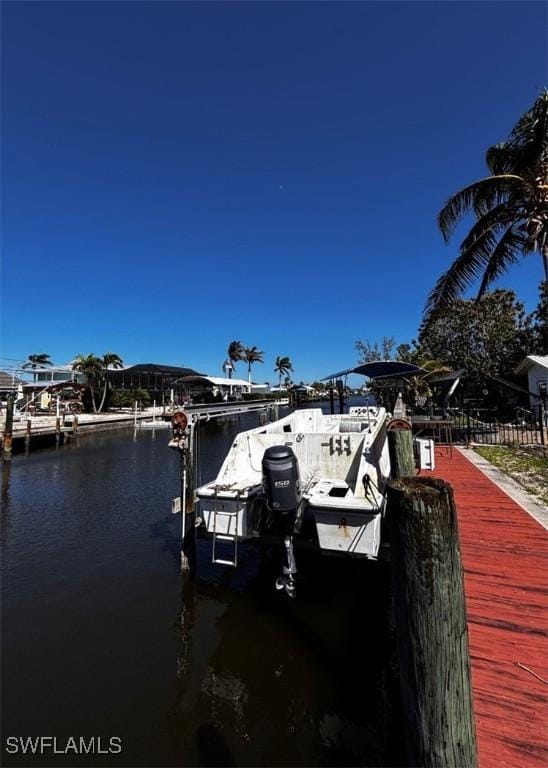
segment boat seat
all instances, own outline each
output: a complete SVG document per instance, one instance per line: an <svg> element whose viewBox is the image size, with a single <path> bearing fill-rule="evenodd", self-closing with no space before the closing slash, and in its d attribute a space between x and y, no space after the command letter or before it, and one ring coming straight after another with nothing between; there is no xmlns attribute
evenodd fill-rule
<svg viewBox="0 0 548 768"><path fill-rule="evenodd" d="M341 421L339 429L340 433L356 432L359 433L363 431L368 426L366 422L355 420L348 421Z"/></svg>

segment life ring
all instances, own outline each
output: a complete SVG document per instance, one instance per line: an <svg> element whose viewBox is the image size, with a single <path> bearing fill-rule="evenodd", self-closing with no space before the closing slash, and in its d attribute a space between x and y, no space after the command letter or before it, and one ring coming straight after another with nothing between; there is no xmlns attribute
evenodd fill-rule
<svg viewBox="0 0 548 768"><path fill-rule="evenodd" d="M391 420L388 425L387 428L388 431L397 430L411 430L412 426L410 422L406 420L402 419L396 419Z"/></svg>

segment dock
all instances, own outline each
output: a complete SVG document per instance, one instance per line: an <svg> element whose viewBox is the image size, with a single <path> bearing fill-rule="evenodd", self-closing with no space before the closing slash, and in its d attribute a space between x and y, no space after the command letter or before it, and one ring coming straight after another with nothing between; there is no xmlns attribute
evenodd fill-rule
<svg viewBox="0 0 548 768"><path fill-rule="evenodd" d="M437 447L435 474L450 482L454 489L465 578L465 591L472 669L472 685L480 768L544 768L548 763L548 538L543 522L536 519L468 459L466 449L453 449L451 457L448 449Z"/></svg>
<svg viewBox="0 0 548 768"><path fill-rule="evenodd" d="M77 415L78 435L94 432L133 427L161 428L165 426L165 420L170 420L170 411L162 406L157 406L135 412L129 410L125 411L100 413L82 413ZM57 428L55 415L33 415L30 419L30 432L29 428L29 417L23 412L14 417L12 432L14 449L20 448L26 440L32 441L39 440L44 442L58 438L61 443L75 436L74 417L71 413L60 417L59 428ZM174 410L183 410L196 421L208 421L215 418L227 418L253 412L265 412L270 408L289 405L287 398L274 401L267 400L233 401L211 404L199 404L183 406ZM0 421L0 444L3 444L5 416Z"/></svg>

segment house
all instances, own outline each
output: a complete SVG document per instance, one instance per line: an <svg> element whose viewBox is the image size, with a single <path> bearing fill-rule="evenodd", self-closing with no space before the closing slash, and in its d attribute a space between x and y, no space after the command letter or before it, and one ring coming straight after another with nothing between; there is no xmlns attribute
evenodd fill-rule
<svg viewBox="0 0 548 768"><path fill-rule="evenodd" d="M251 385L247 380L241 379L216 377L198 374L183 376L178 382L184 386L194 401L206 402L212 400L241 399L243 394L247 394L251 392Z"/></svg>
<svg viewBox="0 0 548 768"><path fill-rule="evenodd" d="M74 382L82 384L85 383L86 376L72 369L72 363L67 364L58 366L52 365L46 365L36 364L31 368L26 371L33 376L33 384L40 386L44 386L64 382Z"/></svg>
<svg viewBox="0 0 548 768"><path fill-rule="evenodd" d="M19 384L22 384L22 380L13 374L5 371L0 371L0 392L3 394L11 392L16 391Z"/></svg>
<svg viewBox="0 0 548 768"><path fill-rule="evenodd" d="M12 373L4 371L0 371L0 399L5 400L8 394L15 391L18 395L22 392L23 381Z"/></svg>
<svg viewBox="0 0 548 768"><path fill-rule="evenodd" d="M548 376L548 355L544 356L530 355L522 360L514 370L514 374L519 375L527 375L530 404L533 410L537 410L541 403L546 411L547 398Z"/></svg>

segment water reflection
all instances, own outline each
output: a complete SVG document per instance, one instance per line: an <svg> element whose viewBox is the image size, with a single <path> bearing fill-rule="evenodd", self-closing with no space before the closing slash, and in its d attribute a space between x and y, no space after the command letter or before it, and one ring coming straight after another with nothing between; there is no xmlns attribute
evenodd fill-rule
<svg viewBox="0 0 548 768"><path fill-rule="evenodd" d="M178 753L195 765L391 765L399 762L399 724L391 699L394 693L393 646L388 623L389 588L387 569L366 562L332 561L328 568L316 554L301 553L302 565L298 599L289 602L271 588L278 561L264 552L245 552L246 589L233 591L230 577L221 584L202 578L184 585L180 622L181 648L177 669L179 681L171 729Z"/></svg>
<svg viewBox="0 0 548 768"><path fill-rule="evenodd" d="M2 462L2 490L1 494L2 502L7 502L8 498L9 491L9 487L11 472L11 462Z"/></svg>

